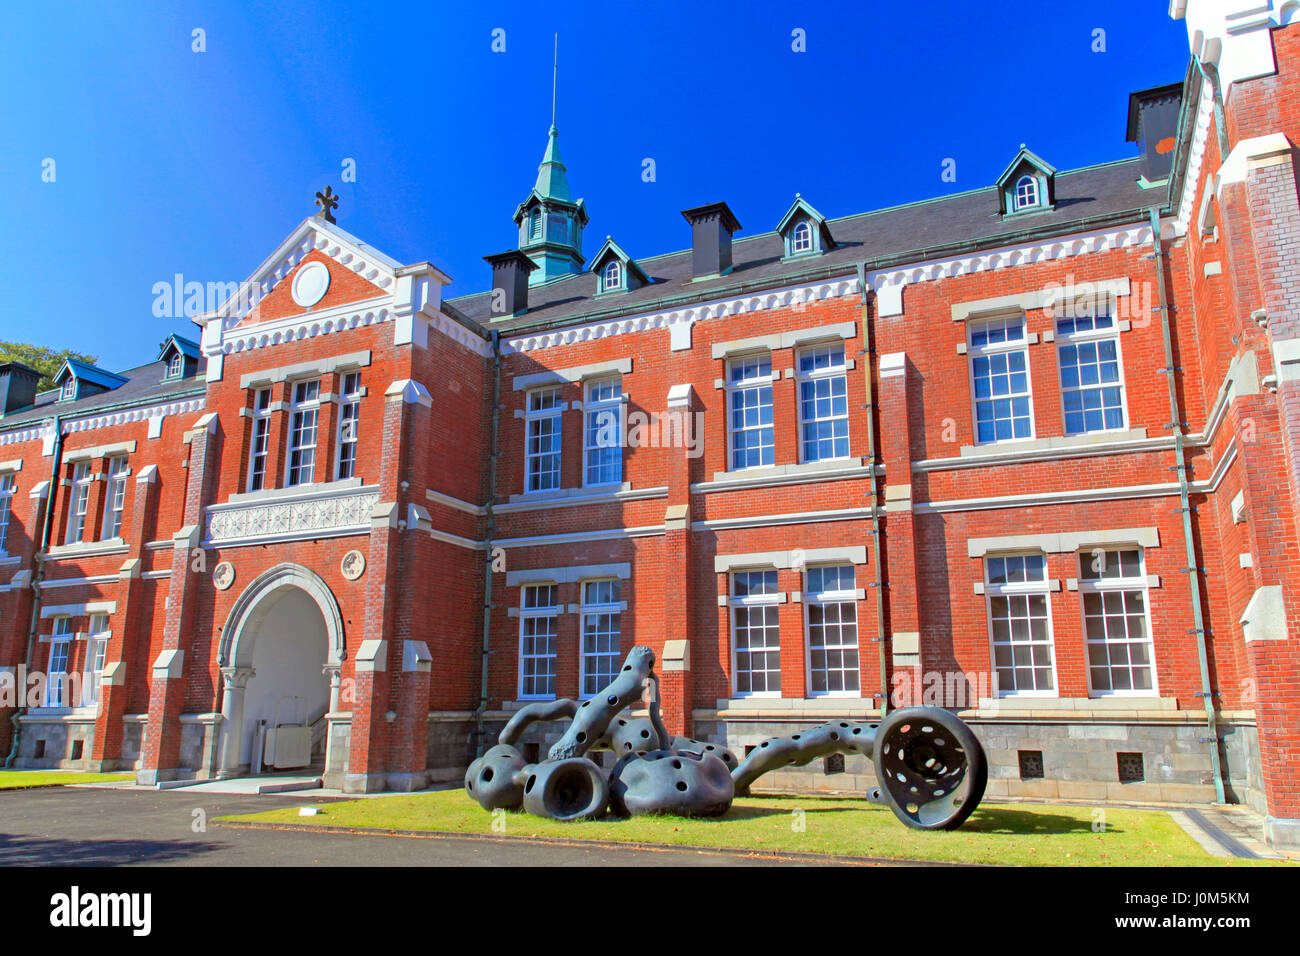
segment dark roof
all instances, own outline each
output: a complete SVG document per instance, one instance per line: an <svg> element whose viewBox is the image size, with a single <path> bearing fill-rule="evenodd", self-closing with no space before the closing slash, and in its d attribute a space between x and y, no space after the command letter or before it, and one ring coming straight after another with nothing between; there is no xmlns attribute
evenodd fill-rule
<svg viewBox="0 0 1300 956"><path fill-rule="evenodd" d="M0 420L0 430L7 430L12 427L31 425L57 415L67 417L86 415L121 406L147 405L204 393L207 384L201 373L205 363L201 363L199 375L165 381L166 363L158 361L118 373L126 381L118 387L69 402L60 402L58 389L38 393L34 406L3 416Z"/></svg>
<svg viewBox="0 0 1300 956"><path fill-rule="evenodd" d="M177 348L183 355L197 360L201 358L201 351L199 343L176 334L172 334L162 344L162 348L158 356L160 360L167 352L173 343Z"/></svg>
<svg viewBox="0 0 1300 956"><path fill-rule="evenodd" d="M637 260L653 282L637 289L596 300L596 276L589 272L529 287L529 311L511 319L491 321L491 291L445 300L448 311L502 332L578 323L598 312L601 316L651 311L668 305L664 300L700 301L783 284L814 272L833 270L831 274L849 274L857 263L886 260L893 264L961 253L973 248L1027 240L1027 235L1045 236L1098 227L1104 222L1138 218L1138 211L1164 204L1165 194L1143 190L1138 183L1142 160L1136 158L1056 173L1055 206L1050 210L1004 218L999 213L999 191L996 186L832 220L837 247L821 256L784 262L784 239L775 232L733 240L733 272L715 279L691 282L691 250Z"/></svg>
<svg viewBox="0 0 1300 956"><path fill-rule="evenodd" d="M63 380L65 370L78 379L85 380L108 389L114 389L124 383L125 379L120 375L113 373L94 365L67 357L54 378L55 382Z"/></svg>

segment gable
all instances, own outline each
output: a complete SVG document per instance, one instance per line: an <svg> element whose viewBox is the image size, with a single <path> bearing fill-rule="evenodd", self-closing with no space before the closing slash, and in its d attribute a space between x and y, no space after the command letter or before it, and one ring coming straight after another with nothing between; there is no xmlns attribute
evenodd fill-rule
<svg viewBox="0 0 1300 956"><path fill-rule="evenodd" d="M279 319L285 317L317 312L390 294L387 290L333 259L317 248L308 253L281 278L261 300L253 311L240 322L240 326ZM324 294L315 298L323 284Z"/></svg>

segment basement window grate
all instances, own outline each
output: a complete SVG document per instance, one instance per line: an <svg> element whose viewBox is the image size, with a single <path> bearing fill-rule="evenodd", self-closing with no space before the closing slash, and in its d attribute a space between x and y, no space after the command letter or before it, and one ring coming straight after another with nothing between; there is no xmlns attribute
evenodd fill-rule
<svg viewBox="0 0 1300 956"><path fill-rule="evenodd" d="M828 775L845 773L845 755L836 753L828 756L824 758L823 765L824 773Z"/></svg>
<svg viewBox="0 0 1300 956"><path fill-rule="evenodd" d="M531 764L535 764L540 762L540 744L536 742L524 743L524 755L526 763Z"/></svg>
<svg viewBox="0 0 1300 956"><path fill-rule="evenodd" d="M35 744L34 753L34 758L39 759L44 758L46 754L46 739L37 739Z"/></svg>
<svg viewBox="0 0 1300 956"><path fill-rule="evenodd" d="M72 742L70 759L74 761L81 760L83 756L84 744L84 740L76 740Z"/></svg>
<svg viewBox="0 0 1300 956"><path fill-rule="evenodd" d="M1023 780L1038 779L1044 778L1044 766L1042 750L1020 750L1018 753L1020 778Z"/></svg>
<svg viewBox="0 0 1300 956"><path fill-rule="evenodd" d="M1133 753L1119 752L1117 757L1118 782L1125 783L1143 782L1144 778L1144 762L1142 753Z"/></svg>

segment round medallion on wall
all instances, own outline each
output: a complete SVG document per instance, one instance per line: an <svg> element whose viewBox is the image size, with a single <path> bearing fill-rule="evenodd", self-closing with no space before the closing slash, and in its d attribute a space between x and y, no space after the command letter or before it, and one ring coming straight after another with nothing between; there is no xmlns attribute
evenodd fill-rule
<svg viewBox="0 0 1300 956"><path fill-rule="evenodd" d="M357 580L364 572L366 563L364 555L358 550L351 550L343 556L340 566L341 572L345 578L350 581Z"/></svg>
<svg viewBox="0 0 1300 956"><path fill-rule="evenodd" d="M300 306L307 308L313 306L323 298L330 284L330 271L322 262L313 261L305 264L295 274L291 289L293 299Z"/></svg>
<svg viewBox="0 0 1300 956"><path fill-rule="evenodd" d="M235 570L230 562L221 562L213 569L212 576L213 582L216 588L223 591L229 588L233 583L235 579Z"/></svg>

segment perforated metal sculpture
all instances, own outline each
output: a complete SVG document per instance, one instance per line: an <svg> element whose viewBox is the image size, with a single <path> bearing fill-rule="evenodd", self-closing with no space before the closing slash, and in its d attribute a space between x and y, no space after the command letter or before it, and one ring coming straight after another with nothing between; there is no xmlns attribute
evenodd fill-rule
<svg viewBox="0 0 1300 956"><path fill-rule="evenodd" d="M640 645L632 649L616 679L600 694L582 703L566 699L530 704L517 711L499 735L498 743L470 765L465 776L465 789L485 810L522 808L535 815L560 820L594 819L610 811L619 816L663 813L685 816L721 816L762 774L790 765L799 766L833 754L858 754L873 760L878 784L867 793L868 800L886 805L909 827L932 830L957 828L979 804L987 781L986 755L974 734L960 719L940 708L915 707L896 710L878 723L841 721L761 742L742 763L724 746L669 735L661 720L652 650ZM528 764L515 746L533 722L570 718L570 726L541 762ZM608 773L585 755L593 749L610 749L620 757ZM647 701L649 717L618 716L639 698Z"/></svg>

